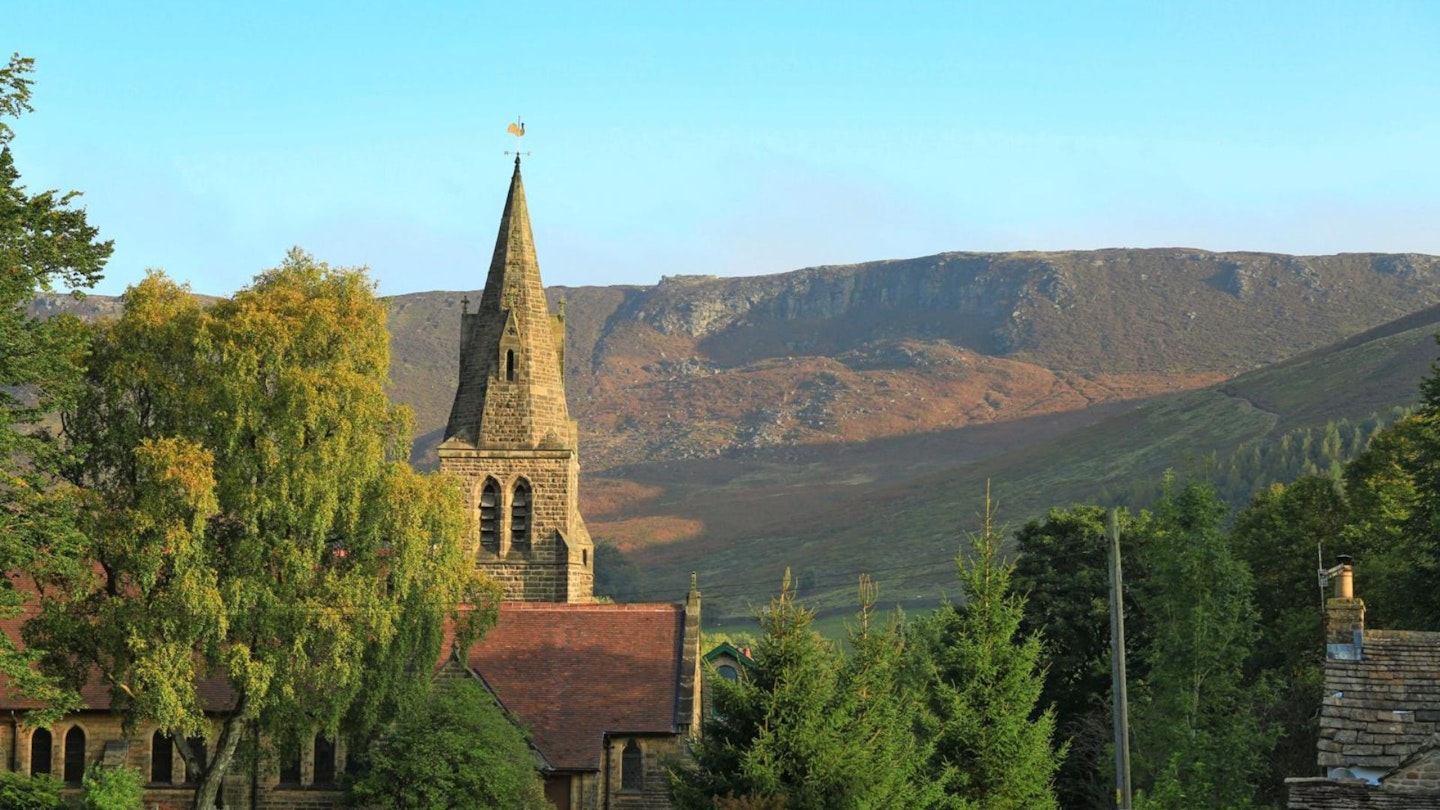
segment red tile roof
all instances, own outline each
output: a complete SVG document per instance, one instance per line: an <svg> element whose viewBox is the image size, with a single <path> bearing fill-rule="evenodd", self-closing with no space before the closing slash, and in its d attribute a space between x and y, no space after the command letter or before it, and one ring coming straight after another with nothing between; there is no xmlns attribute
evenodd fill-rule
<svg viewBox="0 0 1440 810"><path fill-rule="evenodd" d="M676 733L685 609L677 604L623 604L585 605L534 603L503 603L497 624L470 650L467 661L531 735L532 741L553 768L564 770L599 770L605 733Z"/></svg>

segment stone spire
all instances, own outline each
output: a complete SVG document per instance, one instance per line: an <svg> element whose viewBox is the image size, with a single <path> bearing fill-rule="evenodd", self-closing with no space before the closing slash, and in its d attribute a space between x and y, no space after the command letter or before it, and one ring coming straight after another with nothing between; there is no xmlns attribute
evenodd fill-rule
<svg viewBox="0 0 1440 810"><path fill-rule="evenodd" d="M463 446L520 448L575 447L575 426L570 420L563 389L563 321L549 312L536 255L519 162L517 157L483 294L475 313L463 313L459 384L445 434L446 443L457 442Z"/></svg>
<svg viewBox="0 0 1440 810"><path fill-rule="evenodd" d="M593 545L578 508L579 468L576 425L568 415L563 380L563 317L550 314L541 280L517 156L483 296L474 312L462 308L458 387L443 441L438 448L440 469L467 482L468 504L473 514L475 565L502 586L506 601L593 602Z"/></svg>

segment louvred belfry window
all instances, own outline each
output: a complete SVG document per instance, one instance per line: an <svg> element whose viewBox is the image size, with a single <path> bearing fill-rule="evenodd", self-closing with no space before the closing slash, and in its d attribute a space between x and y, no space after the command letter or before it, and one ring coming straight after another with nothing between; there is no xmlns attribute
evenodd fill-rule
<svg viewBox="0 0 1440 810"><path fill-rule="evenodd" d="M493 552L498 552L498 531L500 490L498 484L492 479L487 479L483 485L480 500L480 541L483 549Z"/></svg>
<svg viewBox="0 0 1440 810"><path fill-rule="evenodd" d="M511 535L512 545L527 545L530 541L531 507L531 489L527 482L522 480L516 483L511 502Z"/></svg>

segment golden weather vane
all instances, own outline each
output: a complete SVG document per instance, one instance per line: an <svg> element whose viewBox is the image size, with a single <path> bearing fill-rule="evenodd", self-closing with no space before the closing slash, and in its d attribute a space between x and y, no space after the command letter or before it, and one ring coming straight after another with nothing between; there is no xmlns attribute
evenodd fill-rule
<svg viewBox="0 0 1440 810"><path fill-rule="evenodd" d="M507 133L516 136L516 149L513 151L505 151L506 155L515 155L518 159L521 155L529 157L531 153L527 151L520 151L521 140L526 133L526 129L523 120L517 116L517 120L509 125L507 129Z"/></svg>

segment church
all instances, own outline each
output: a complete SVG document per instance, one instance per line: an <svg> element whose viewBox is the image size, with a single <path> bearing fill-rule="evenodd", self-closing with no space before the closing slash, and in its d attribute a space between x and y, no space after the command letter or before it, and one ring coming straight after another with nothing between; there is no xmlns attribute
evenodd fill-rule
<svg viewBox="0 0 1440 810"><path fill-rule="evenodd" d="M439 452L441 470L465 480L475 518L477 566L505 588L498 622L464 659L449 662L481 680L529 733L545 777L547 798L560 810L668 808L667 760L683 755L686 737L699 731L701 703L700 596L693 583L684 604L600 604L593 597L593 545L578 507L579 460L576 423L570 418L564 388L564 320L549 311L540 274L517 155L486 284L475 312L463 308L457 391Z"/></svg>
<svg viewBox="0 0 1440 810"><path fill-rule="evenodd" d="M447 642L433 676L475 679L492 693L510 718L526 732L550 802L559 810L652 810L669 807L667 764L685 755L687 739L699 731L701 713L700 596L694 581L681 603L615 604L594 598L594 548L578 506L579 464L576 422L569 417L564 384L564 320L546 305L517 156L482 297L473 311L461 310L458 386L439 454L441 470L464 481L473 518L474 564L504 587L497 624L468 651ZM172 740L152 725L126 729L111 708L109 691L94 683L81 694L86 707L47 728L27 726L23 712L37 706L0 688L0 767L11 772L55 775L77 796L85 768L96 762L137 769L146 780L145 806L189 806L194 788ZM224 777L223 807L258 810L316 810L342 806L347 750L317 734L291 762L253 763ZM224 683L204 683L199 690L207 712L218 717L232 710L233 697ZM19 642L19 622L10 620L0 630ZM203 752L203 737L189 741Z"/></svg>

